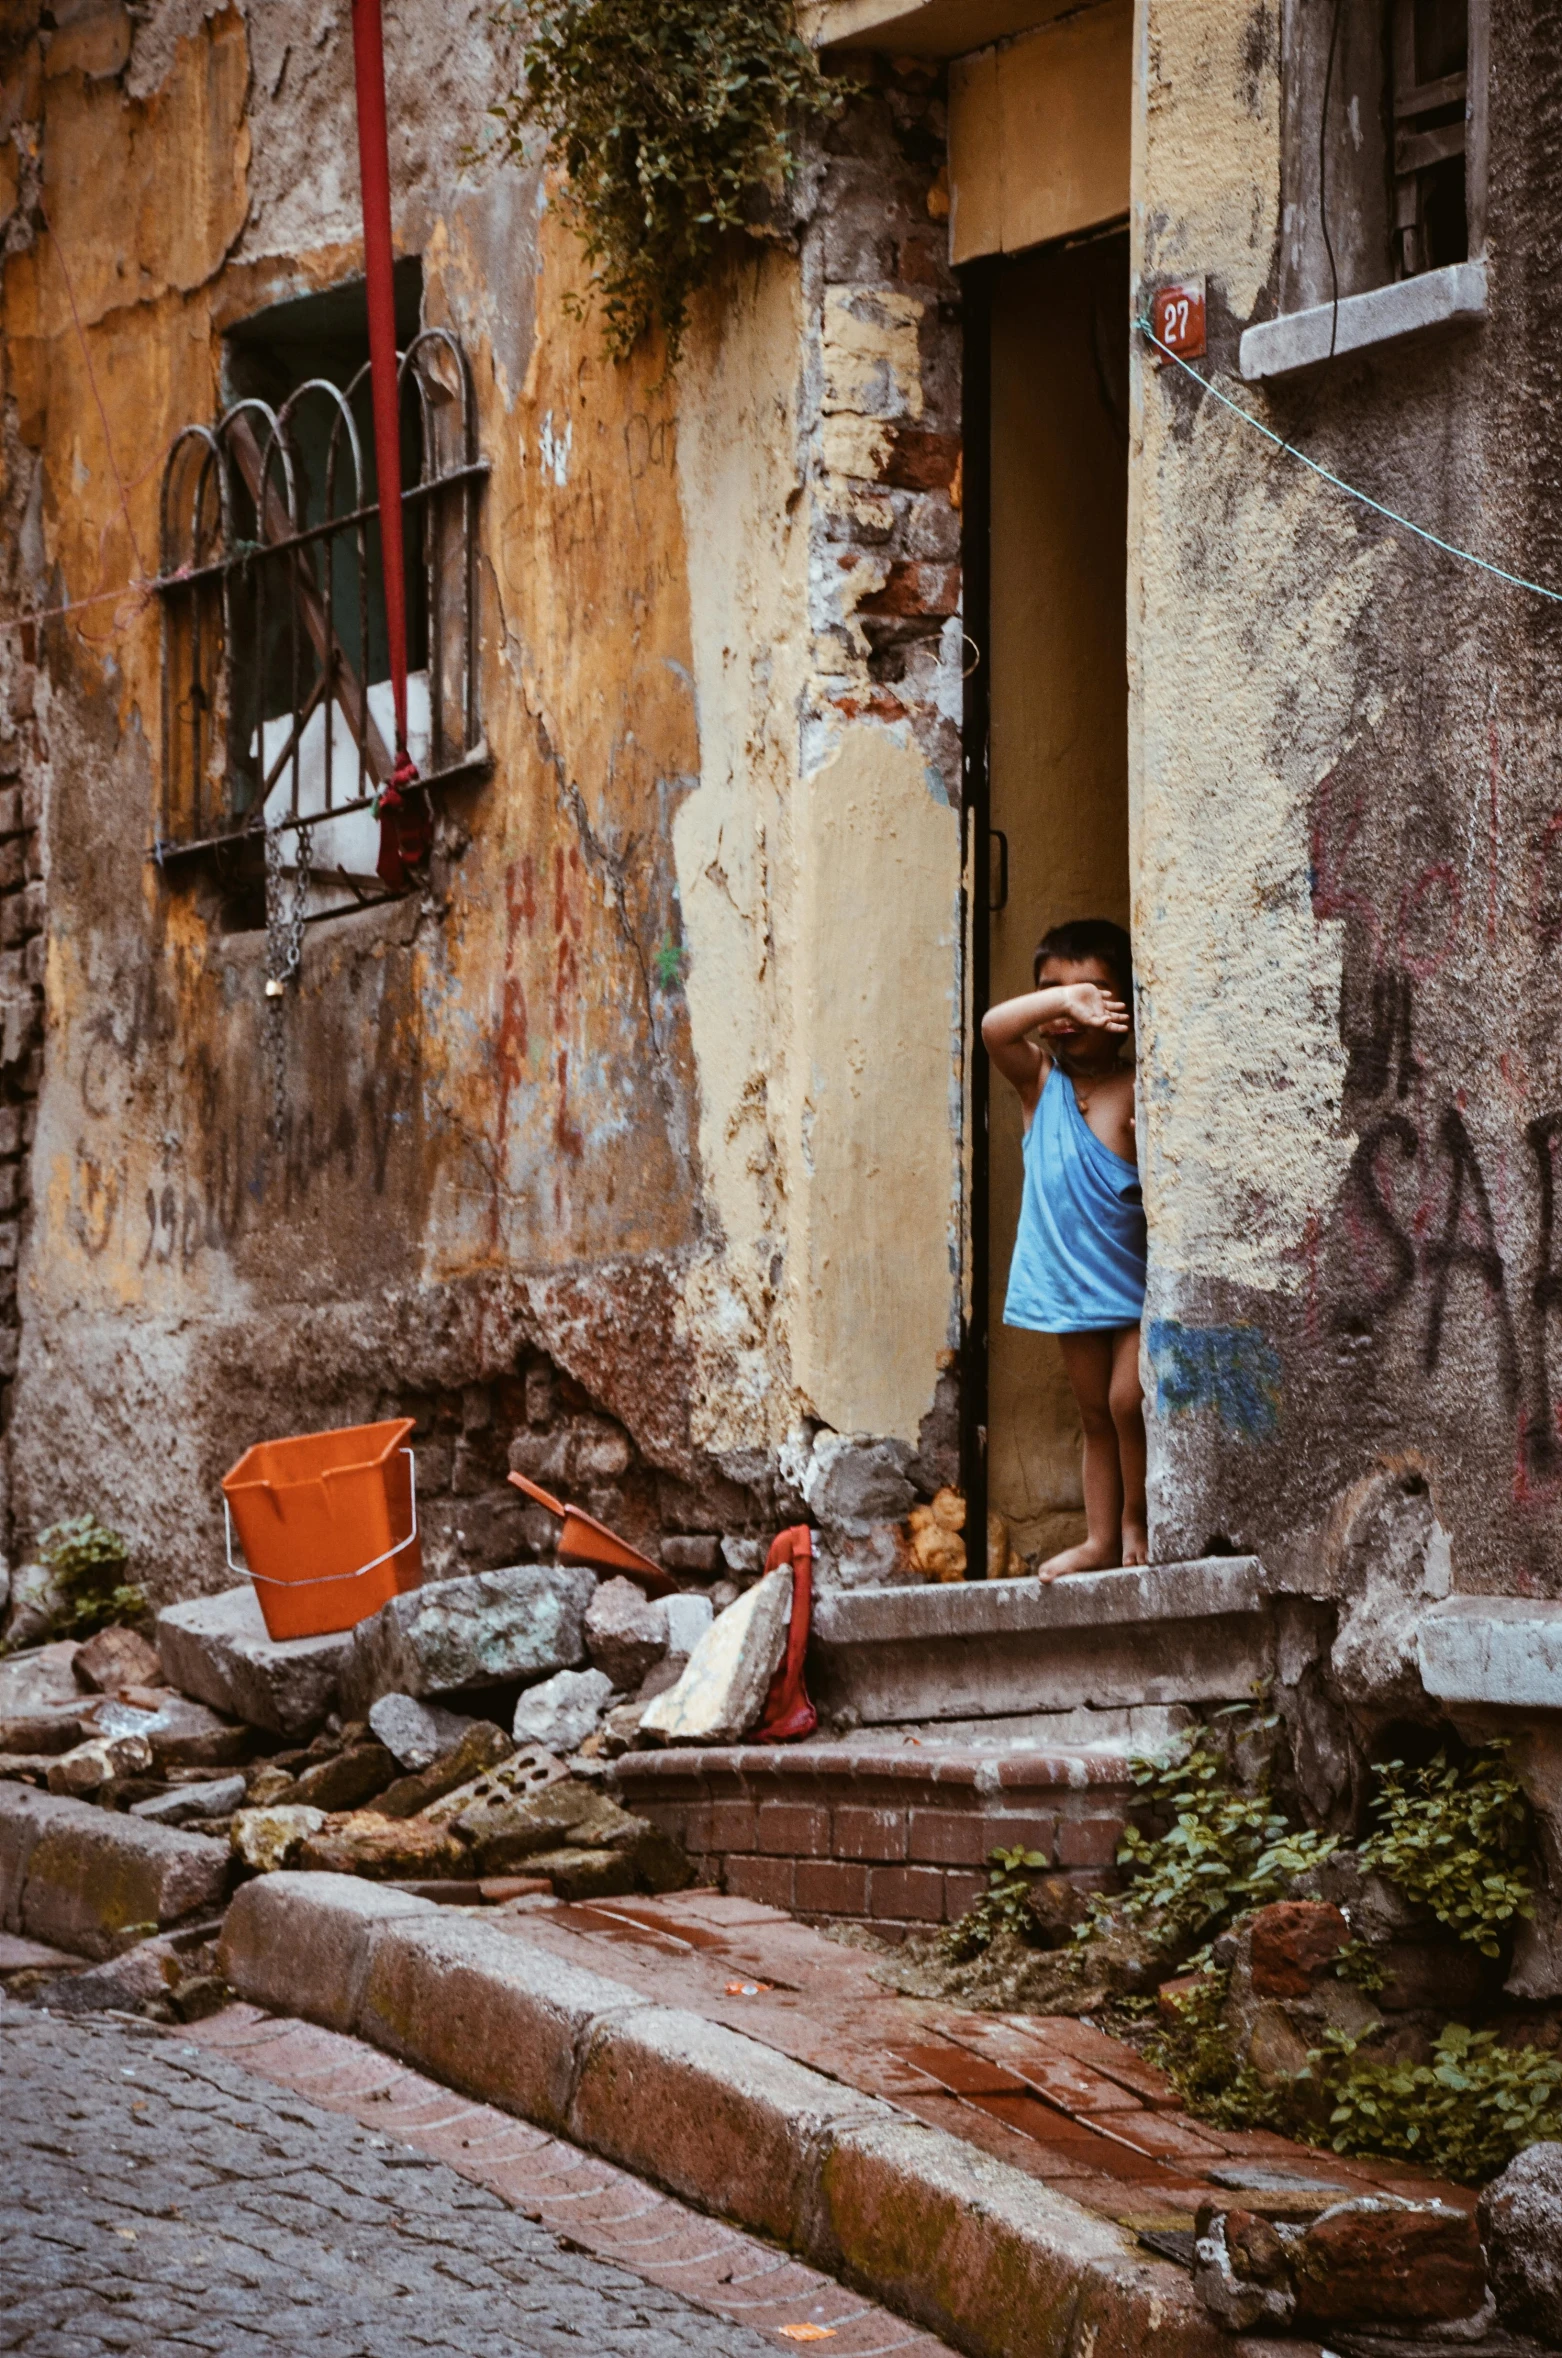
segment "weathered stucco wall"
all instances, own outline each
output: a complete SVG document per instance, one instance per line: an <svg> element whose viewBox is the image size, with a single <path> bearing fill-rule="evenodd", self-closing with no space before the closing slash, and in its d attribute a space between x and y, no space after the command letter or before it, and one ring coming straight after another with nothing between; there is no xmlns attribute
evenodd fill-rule
<svg viewBox="0 0 1562 2358"><path fill-rule="evenodd" d="M1551 610L1398 533L1278 455L1177 371L1139 354L1130 554L1135 925L1143 991L1141 1152L1155 1252L1145 1351L1153 1395L1153 1546L1161 1557L1248 1546L1307 1584L1348 1582L1352 1520L1396 1486L1408 1529L1432 1497L1457 1588L1559 1594L1553 1145L1562 1093L1557 1053L1554 720L1559 681ZM1437 343L1383 348L1267 391L1235 382L1240 330L1277 307L1280 176L1278 10L1205 0L1150 0L1143 10L1134 187L1139 283L1208 272L1211 371L1266 422L1353 483L1448 538L1533 578L1558 579L1552 392L1560 298L1546 268L1557 65L1539 13L1498 0L1492 10L1491 311L1483 326Z"/></svg>
<svg viewBox="0 0 1562 2358"><path fill-rule="evenodd" d="M156 607L122 601L50 626L40 649L51 732L40 780L48 902L45 1051L10 1452L15 1545L57 1514L95 1505L128 1532L157 1594L222 1581L216 1478L251 1438L405 1408L423 1420L428 1557L437 1566L501 1561L547 1543L549 1525L501 1485L512 1456L648 1539L671 1532L710 1570L717 1536L773 1527L778 1446L816 1421L918 1445L957 1334L960 1232L955 307L925 199L941 160L942 115L929 77L887 78L831 130L770 243L740 257L701 307L679 371L652 349L617 367L565 300L583 284L579 249L542 170L464 160L517 59L484 7L386 12L397 239L422 257L425 317L460 333L474 370L487 479L481 523L481 700L492 778L445 792L426 893L312 928L287 1010L287 1117L275 1140L263 1028L264 936L223 930L219 895L149 865L160 755ZM20 33L6 69L17 186L4 279L10 488L25 517L10 591L29 610L143 578L155 567L157 477L172 435L222 407L222 331L272 302L349 279L359 267L349 28L296 6L82 3L64 29Z"/></svg>

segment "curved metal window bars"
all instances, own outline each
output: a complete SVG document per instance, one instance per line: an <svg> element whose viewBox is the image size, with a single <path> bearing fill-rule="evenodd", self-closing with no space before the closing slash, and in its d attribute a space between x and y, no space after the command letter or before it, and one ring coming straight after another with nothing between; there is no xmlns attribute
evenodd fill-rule
<svg viewBox="0 0 1562 2358"><path fill-rule="evenodd" d="M313 376L277 404L241 398L213 426L187 426L172 443L162 476L160 592L163 616L163 793L155 856L163 867L202 857L256 868L266 853L310 873L311 914L327 914L385 896L374 878L374 794L392 776L394 727L381 576L379 513L366 363L344 386ZM423 784L432 787L485 769L476 670L476 513L486 465L478 456L473 389L465 356L454 335L436 327L419 332L399 361L409 643L409 744Z"/></svg>

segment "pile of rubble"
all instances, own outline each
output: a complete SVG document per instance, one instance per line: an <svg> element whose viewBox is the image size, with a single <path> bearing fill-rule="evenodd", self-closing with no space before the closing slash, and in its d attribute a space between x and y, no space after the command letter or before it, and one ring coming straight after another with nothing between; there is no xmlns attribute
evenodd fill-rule
<svg viewBox="0 0 1562 2358"><path fill-rule="evenodd" d="M629 1580L534 1563L428 1583L396 1597L350 1632L274 1642L248 1586L167 1608L158 1618L156 1647L131 1628L107 1628L82 1644L62 1639L0 1661L0 1777L229 1843L239 1874L298 1866L424 1885L522 1888L574 1898L682 1888L692 1876L681 1846L607 1793L611 1760L634 1742L730 1739L756 1721L785 1646L791 1606L791 1570L769 1573L716 1616L706 1595L680 1593L652 1602Z"/></svg>

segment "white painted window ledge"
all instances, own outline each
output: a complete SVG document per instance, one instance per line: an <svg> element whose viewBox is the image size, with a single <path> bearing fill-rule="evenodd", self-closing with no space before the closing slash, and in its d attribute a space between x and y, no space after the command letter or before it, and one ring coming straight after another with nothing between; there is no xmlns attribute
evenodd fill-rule
<svg viewBox="0 0 1562 2358"><path fill-rule="evenodd" d="M1327 303L1249 327L1240 339L1240 376L1249 381L1280 377L1327 360L1332 348L1336 358L1442 326L1482 319L1487 310L1487 270L1483 259L1453 265L1340 299L1336 331L1333 304Z"/></svg>

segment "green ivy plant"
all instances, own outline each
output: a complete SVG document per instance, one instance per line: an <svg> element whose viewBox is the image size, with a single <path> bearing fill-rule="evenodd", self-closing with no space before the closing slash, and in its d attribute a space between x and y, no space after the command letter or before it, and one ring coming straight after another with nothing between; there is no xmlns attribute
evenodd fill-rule
<svg viewBox="0 0 1562 2358"><path fill-rule="evenodd" d="M1444 1750L1422 1768L1395 1761L1381 1767L1373 1807L1381 1825L1361 1848L1362 1863L1378 1870L1411 1899L1429 1908L1443 1925L1491 1959L1500 1956L1502 1936L1516 1918L1533 1915L1532 1840L1526 1801L1506 1762L1504 1747L1499 1743L1451 1764Z"/></svg>
<svg viewBox="0 0 1562 2358"><path fill-rule="evenodd" d="M1497 2174L1528 2144L1562 2137L1562 2056L1530 2047L1504 2047L1495 2033L1450 2023L1442 2032L1427 2064L1355 2061L1352 2043L1337 2032L1329 2033L1330 2047L1310 2055L1308 2076L1321 2081L1331 2100L1328 2141L1336 2152L1400 2157L1462 2182L1477 2183Z"/></svg>
<svg viewBox="0 0 1562 2358"><path fill-rule="evenodd" d="M1148 1760L1135 1766L1135 1780L1148 1800L1172 1821L1164 1832L1152 1837L1130 1824L1117 1850L1118 1863L1133 1870L1128 1892L1111 1904L1135 1921L1153 1924L1168 1946L1209 1935L1236 1914L1283 1896L1291 1880L1331 1856L1338 1838L1292 1828L1273 1804L1266 1779L1250 1792L1234 1786L1226 1753L1206 1735L1180 1758ZM1091 1938L1094 1925L1080 1927L1081 1938Z"/></svg>
<svg viewBox="0 0 1562 2358"><path fill-rule="evenodd" d="M90 1512L55 1524L37 1535L36 1560L48 1567L67 1602L55 1622L57 1635L83 1639L104 1626L132 1620L147 1612L144 1591L123 1579L130 1552L128 1542Z"/></svg>
<svg viewBox="0 0 1562 2358"><path fill-rule="evenodd" d="M1026 1939L1035 1932L1035 1922L1028 1908L1031 1875L1049 1864L1042 1852L1016 1847L996 1849L989 1854L989 1888L967 1913L944 1933L941 1944L952 1960L965 1961L985 1951L1001 1931Z"/></svg>
<svg viewBox="0 0 1562 2358"><path fill-rule="evenodd" d="M722 234L751 220L757 199L776 194L797 169L796 131L806 120L834 117L843 102L798 31L790 0L543 0L529 14L523 85L493 106L506 155L522 158L534 128L541 127L568 175L567 203L596 275L609 351L624 359L654 322L663 326L671 361L678 357L691 297L711 269Z"/></svg>

